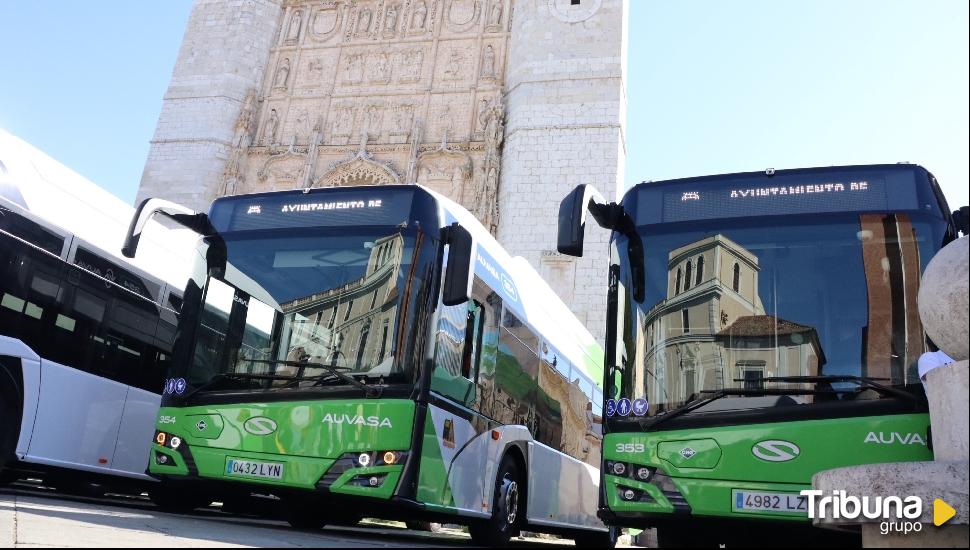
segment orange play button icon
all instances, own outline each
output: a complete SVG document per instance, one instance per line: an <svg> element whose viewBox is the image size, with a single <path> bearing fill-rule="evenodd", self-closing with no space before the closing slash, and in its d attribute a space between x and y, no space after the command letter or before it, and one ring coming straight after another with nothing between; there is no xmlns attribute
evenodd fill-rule
<svg viewBox="0 0 970 550"><path fill-rule="evenodd" d="M934 502L933 514L934 518L934 525L938 527L946 523L956 515L956 510L946 502L940 499L935 499Z"/></svg>

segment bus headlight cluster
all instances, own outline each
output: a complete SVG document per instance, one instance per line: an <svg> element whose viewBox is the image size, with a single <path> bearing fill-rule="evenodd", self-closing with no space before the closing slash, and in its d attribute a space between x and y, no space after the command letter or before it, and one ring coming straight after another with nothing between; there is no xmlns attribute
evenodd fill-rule
<svg viewBox="0 0 970 550"><path fill-rule="evenodd" d="M387 450L389 451L365 452L358 454L355 458L356 467L384 466L389 465L394 465L402 463L407 456L406 452Z"/></svg>
<svg viewBox="0 0 970 550"><path fill-rule="evenodd" d="M626 463L618 461L606 461L605 466L605 473L617 476L626 477L639 481L646 482L650 481L656 471L656 468L634 464Z"/></svg>
<svg viewBox="0 0 970 550"><path fill-rule="evenodd" d="M180 437L169 434L168 433L160 431L156 433L154 442L158 445L163 447L167 447L173 450L178 450L181 445L182 445L183 441Z"/></svg>

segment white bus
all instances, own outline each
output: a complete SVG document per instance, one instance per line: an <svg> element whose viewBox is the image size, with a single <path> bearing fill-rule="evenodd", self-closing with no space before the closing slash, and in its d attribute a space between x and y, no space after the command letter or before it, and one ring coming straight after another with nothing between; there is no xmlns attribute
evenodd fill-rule
<svg viewBox="0 0 970 550"><path fill-rule="evenodd" d="M134 255L139 227L158 211L199 231L194 272L186 287L168 385L163 395L149 470L190 499L195 492L210 496L244 487L280 498L292 525L307 528L351 522L362 516L468 524L475 543L502 546L519 530L558 533L584 544L612 545L616 534L597 518L601 430L603 352L597 342L524 259L511 257L467 209L419 185L381 185L276 192L219 198L206 216L154 198L141 206L125 248Z"/></svg>
<svg viewBox="0 0 970 550"><path fill-rule="evenodd" d="M116 482L149 481L146 471L149 447L163 384L163 373L170 358L181 297L188 271L188 261L163 248L150 236L143 256L133 262L120 255L121 237L134 209L15 136L0 129L0 420L0 476L7 481L26 475L42 477L48 484L66 489L96 490ZM154 228L167 239L177 239L185 233Z"/></svg>

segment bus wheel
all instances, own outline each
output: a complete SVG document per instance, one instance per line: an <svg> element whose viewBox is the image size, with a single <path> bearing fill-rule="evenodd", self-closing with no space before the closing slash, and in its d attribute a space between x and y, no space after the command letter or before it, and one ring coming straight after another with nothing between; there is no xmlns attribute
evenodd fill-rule
<svg viewBox="0 0 970 550"><path fill-rule="evenodd" d="M209 506L212 502L212 498L204 494L173 487L162 486L160 487L153 487L148 490L149 499L157 506L166 512L177 513L187 513L199 508L203 508Z"/></svg>
<svg viewBox="0 0 970 550"><path fill-rule="evenodd" d="M294 499L284 503L284 516L287 522L293 527L298 529L313 530L318 530L323 528L326 524L326 517L318 503L304 499Z"/></svg>
<svg viewBox="0 0 970 550"><path fill-rule="evenodd" d="M698 526L691 527L683 525L669 525L665 526L657 527L657 544L658 548L695 548L718 547L714 540L709 534L705 534L706 529L698 529Z"/></svg>
<svg viewBox="0 0 970 550"><path fill-rule="evenodd" d="M590 532L579 534L574 537L575 546L583 548L614 548L620 535L620 528L615 526L610 526L608 531L604 532Z"/></svg>
<svg viewBox="0 0 970 550"><path fill-rule="evenodd" d="M7 373L0 364L0 402L0 418L7 419L17 419L16 423L12 422L0 422L0 472L3 472L8 463L13 463L20 425L19 414L20 401L14 394L14 390L8 386L7 381L3 376Z"/></svg>
<svg viewBox="0 0 970 550"><path fill-rule="evenodd" d="M473 541L478 545L496 547L507 546L511 537L521 524L521 512L525 510L521 498L523 494L523 480L515 460L510 455L506 455L501 462L496 478L491 519L481 522L469 524L469 532Z"/></svg>

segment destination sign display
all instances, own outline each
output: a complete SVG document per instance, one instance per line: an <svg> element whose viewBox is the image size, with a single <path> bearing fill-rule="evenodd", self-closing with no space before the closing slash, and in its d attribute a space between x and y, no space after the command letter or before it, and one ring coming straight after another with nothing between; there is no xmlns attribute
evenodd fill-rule
<svg viewBox="0 0 970 550"><path fill-rule="evenodd" d="M916 209L918 205L914 173L912 169L898 171L794 172L789 174L704 178L640 185L636 205L637 225L723 218L844 212L865 212Z"/></svg>
<svg viewBox="0 0 970 550"><path fill-rule="evenodd" d="M220 232L266 229L289 227L325 227L359 225L396 225L409 220L415 191L410 189L358 188L343 190L329 190L307 193L297 192L234 197L217 201L213 205L210 215L213 225Z"/></svg>

